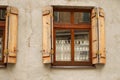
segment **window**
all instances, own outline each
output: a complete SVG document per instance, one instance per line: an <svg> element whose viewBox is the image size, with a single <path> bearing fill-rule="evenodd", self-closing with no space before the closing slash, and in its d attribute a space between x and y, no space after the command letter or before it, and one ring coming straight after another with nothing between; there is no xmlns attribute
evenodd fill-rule
<svg viewBox="0 0 120 80"><path fill-rule="evenodd" d="M66 8L62 7L48 7L43 9L43 63L51 63L53 67L54 66L91 66L97 64L105 64L105 52L104 27L104 13L102 8L91 8L87 7L83 8L69 7Z"/></svg>
<svg viewBox="0 0 120 80"><path fill-rule="evenodd" d="M17 42L16 44L17 38L17 27L18 13L17 9L13 7L1 6L0 7L0 67L2 67L7 63L16 63L16 48L17 46L16 47Z"/></svg>
<svg viewBox="0 0 120 80"><path fill-rule="evenodd" d="M54 49L55 53L54 56L54 60L53 65L59 65L59 66L63 65L64 66L68 65L72 66L77 65L90 65L91 63L91 57L90 59L91 54L91 50L89 45L91 44L90 39L90 34L91 30L90 25L91 27L90 22L90 12L91 12L90 10L86 10L82 11L83 10L78 9L75 11L71 9L63 9L59 10L56 9L52 12L54 12L53 16L54 15L53 19L54 21L53 28L54 34L53 32L54 40L53 38L54 45Z"/></svg>

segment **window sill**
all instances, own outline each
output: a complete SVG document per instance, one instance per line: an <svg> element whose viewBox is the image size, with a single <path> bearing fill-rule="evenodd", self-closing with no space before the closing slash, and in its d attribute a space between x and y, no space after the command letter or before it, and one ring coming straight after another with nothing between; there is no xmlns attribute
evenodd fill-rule
<svg viewBox="0 0 120 80"><path fill-rule="evenodd" d="M97 67L94 65L92 66L51 66L51 68L55 68L62 69L95 69Z"/></svg>

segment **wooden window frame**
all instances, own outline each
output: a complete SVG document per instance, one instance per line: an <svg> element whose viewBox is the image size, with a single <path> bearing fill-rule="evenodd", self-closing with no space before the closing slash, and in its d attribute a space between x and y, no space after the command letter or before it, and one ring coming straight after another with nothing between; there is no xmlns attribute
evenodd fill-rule
<svg viewBox="0 0 120 80"><path fill-rule="evenodd" d="M71 42L72 40L71 45L71 61L57 61L55 60L56 52L53 53L55 53L53 57L53 61L52 66L92 66L93 65L92 62L92 40L91 25L91 19L90 20L90 23L86 23L74 24L74 12L90 12L90 18L91 18L91 14L92 9L75 9L61 8L53 8L53 11L68 12L70 12L71 16L70 17L70 22L71 20L70 24L66 23L68 24L62 24L53 22L53 44L54 48L53 46L54 51L56 51L55 48L56 50L55 39L56 41L55 34L55 30L66 29L71 31ZM90 55L89 56L89 62L87 61L88 62L83 61L85 62L81 61L74 61L74 31L75 29L84 30L88 30L89 32L90 37L89 38L89 45L90 43L89 48L90 51L89 52Z"/></svg>
<svg viewBox="0 0 120 80"><path fill-rule="evenodd" d="M2 51L2 60L0 60L0 64L4 64L4 52L5 40L5 29L6 19L4 20L0 20L0 29L3 30L3 44L2 48L3 46ZM2 9L6 10L6 7L8 6L1 6L0 9Z"/></svg>

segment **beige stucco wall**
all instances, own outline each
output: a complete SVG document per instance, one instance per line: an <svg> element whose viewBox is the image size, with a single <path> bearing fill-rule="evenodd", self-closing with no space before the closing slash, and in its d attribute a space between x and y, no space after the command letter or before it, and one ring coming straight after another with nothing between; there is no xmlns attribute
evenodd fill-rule
<svg viewBox="0 0 120 80"><path fill-rule="evenodd" d="M17 61L16 65L13 65L9 64L7 68L1 68L0 71L0 80L120 80L120 33L120 0L0 0L0 5L5 5L14 6L18 8L19 12L19 16L18 35L18 48ZM44 65L41 58L42 57L42 53L40 52L42 49L42 16L41 12L43 7L48 5L60 5L79 6L98 6L104 8L106 16L105 20L106 20L105 24L106 40L106 49L107 61L105 66L99 66L95 69L53 69L48 66Z"/></svg>

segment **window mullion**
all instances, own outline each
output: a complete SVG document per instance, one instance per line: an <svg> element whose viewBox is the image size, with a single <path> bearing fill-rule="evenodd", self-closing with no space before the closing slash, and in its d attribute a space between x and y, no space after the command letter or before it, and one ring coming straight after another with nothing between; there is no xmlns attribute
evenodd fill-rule
<svg viewBox="0 0 120 80"><path fill-rule="evenodd" d="M74 12L71 12L71 24L74 24Z"/></svg>
<svg viewBox="0 0 120 80"><path fill-rule="evenodd" d="M74 62L74 29L71 29L71 58L73 64Z"/></svg>

